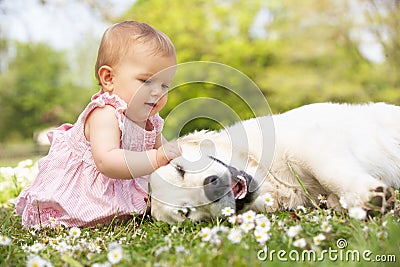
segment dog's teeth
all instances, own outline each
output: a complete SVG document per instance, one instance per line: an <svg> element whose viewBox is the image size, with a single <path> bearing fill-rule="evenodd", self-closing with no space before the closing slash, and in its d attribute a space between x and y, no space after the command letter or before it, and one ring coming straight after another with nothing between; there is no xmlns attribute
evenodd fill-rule
<svg viewBox="0 0 400 267"><path fill-rule="evenodd" d="M246 195L246 193L242 193L236 198L239 199L243 199Z"/></svg>

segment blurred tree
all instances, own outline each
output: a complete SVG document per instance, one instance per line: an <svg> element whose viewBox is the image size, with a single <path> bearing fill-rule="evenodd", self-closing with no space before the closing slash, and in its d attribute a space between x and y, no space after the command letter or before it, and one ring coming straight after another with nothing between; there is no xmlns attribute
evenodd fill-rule
<svg viewBox="0 0 400 267"><path fill-rule="evenodd" d="M243 99L244 89L249 86L247 76L254 80L256 76L270 66L274 59L274 53L267 42L255 36L253 31L255 20L262 7L262 1L258 0L244 1L211 1L197 0L189 1L179 0L175 1L153 0L149 1L139 0L126 13L120 20L136 20L145 22L166 33L172 40L176 48L179 63L191 61L213 61L223 63L242 71L231 76L224 76L224 70L211 71L206 76L207 70L200 68L188 74L183 80L192 81L204 81L196 78L197 72L203 72L206 81L212 82L224 80L231 88L226 88L208 83L195 83L176 88L171 92L167 106L161 113L164 117L178 105L184 103L188 105L188 100L196 98L210 98L226 104L236 112L237 117L225 116L226 112L224 106L206 105L201 101L197 104L191 101L189 110L174 114L173 126L168 122L168 126L179 130L183 134L199 128L218 128L239 119L254 117L255 108L262 108L265 116L269 111L265 105L257 107L249 106L248 99ZM197 116L205 116L206 111L212 110L211 118L190 120ZM261 96L254 94L245 96L252 102ZM192 125L182 126L186 121ZM237 96L239 90L241 97Z"/></svg>
<svg viewBox="0 0 400 267"><path fill-rule="evenodd" d="M380 72L380 67L371 63L368 58L361 54L359 48L361 40L353 39L357 10L350 8L350 1L342 1L328 0L324 1L310 0L303 1L298 5L292 5L292 1L286 0L276 5L272 10L274 17L268 29L276 44L276 63L262 79L258 80L259 84L265 91L272 107L276 107L278 111L282 111L313 102L327 101L342 102L363 102L375 100L377 96L372 88L380 86L371 74Z"/></svg>
<svg viewBox="0 0 400 267"><path fill-rule="evenodd" d="M227 0L194 0L190 1L138 0L118 20L137 20L149 23L167 34L175 44L179 63L191 61L215 61L234 67L244 74L195 69L181 77L179 81L200 79L209 74L217 84L190 83L178 86L172 92L166 108L161 114L166 118L176 108L187 104L187 108L170 116L168 124L172 134L178 130L183 134L198 128L218 128L239 119L255 116L254 107L245 101L261 98L254 90L245 90L252 86L244 77L248 76L259 87L271 106L273 112L281 112L305 104L322 101L351 102L385 101L400 105L400 75L399 0L306 0L302 1L284 0L251 0L247 1ZM92 91L84 90L77 94L80 87L90 87L90 82L79 83L79 75L85 72L78 68L73 72L74 84L65 74L66 69L63 55L37 45L20 45L17 51L17 56L7 72L0 77L1 83L0 139L4 139L7 131L8 136L18 135L29 137L33 128L63 121L73 121L71 114L78 114L84 102L80 97L87 101ZM366 42L362 37L366 30L381 45L386 57L382 63L373 63L359 48ZM110 0L93 1L83 0L86 4L108 21L115 20L108 12L106 3ZM227 116L225 107L218 108L209 102L202 102L206 98L213 99L230 106L237 116ZM191 125L181 125L198 116L213 117L208 119L195 118ZM76 60L76 66L85 66ZM220 85L225 81L230 87ZM189 100L199 98L198 103ZM85 51L91 48L81 48ZM240 99L244 94L246 99Z"/></svg>
<svg viewBox="0 0 400 267"><path fill-rule="evenodd" d="M6 64L5 59L7 58L8 42L4 35L4 31L1 26L0 29L0 59L1 57L0 66L0 75L6 68ZM6 12L4 7L2 5L3 0L0 0L0 16Z"/></svg>
<svg viewBox="0 0 400 267"><path fill-rule="evenodd" d="M65 59L64 54L60 52L56 52L47 45L38 43L40 44L17 44L17 56L12 60L7 71L0 78L1 85L0 96L0 141L25 138L32 138L34 131L41 128L57 125L65 121L72 121L75 113L74 106L80 100L79 88L72 86L70 82L65 79L65 74L68 70Z"/></svg>
<svg viewBox="0 0 400 267"><path fill-rule="evenodd" d="M176 47L179 62L194 61L214 61L223 63L238 69L251 78L260 88L266 97L274 112L281 112L304 104L323 101L346 102L388 101L394 103L400 103L400 96L393 90L384 74L387 63L374 64L359 51L362 40L354 38L354 31L358 30L356 19L360 6L353 7L351 1L325 0L306 0L299 2L290 0L252 1L222 1L216 0L204 1L200 0L186 1L138 0L121 19L132 19L147 22L169 35ZM201 96L207 96L223 101L233 108L238 104L234 96L210 87L207 92L202 85L197 84L173 94L169 101L167 108L172 109L177 105L189 99ZM239 107L238 112L241 118L253 115ZM187 127L188 131L206 126L204 121L193 128ZM393 76L399 73L392 71ZM225 76L224 79L233 79Z"/></svg>
<svg viewBox="0 0 400 267"><path fill-rule="evenodd" d="M360 5L363 7L363 20L359 21L360 26L373 36L372 41L377 42L382 47L385 58L385 83L389 82L395 91L394 94L397 95L397 101L399 101L400 87L400 0L359 0ZM385 92L389 95L394 96L389 92Z"/></svg>

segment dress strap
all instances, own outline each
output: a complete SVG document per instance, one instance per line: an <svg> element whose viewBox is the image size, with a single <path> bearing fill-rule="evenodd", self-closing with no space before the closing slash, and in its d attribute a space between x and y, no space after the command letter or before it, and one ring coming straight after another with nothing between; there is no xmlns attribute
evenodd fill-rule
<svg viewBox="0 0 400 267"><path fill-rule="evenodd" d="M91 101L87 106L83 112L81 114L78 120L79 121L80 121L84 124L89 114L95 109L100 107L104 107L106 105L110 105L114 107L115 109L115 114L118 120L119 127L122 132L123 128L123 113L127 108L127 104L121 98L116 95L115 94L111 95L107 92L105 92L102 88L99 92L92 96Z"/></svg>

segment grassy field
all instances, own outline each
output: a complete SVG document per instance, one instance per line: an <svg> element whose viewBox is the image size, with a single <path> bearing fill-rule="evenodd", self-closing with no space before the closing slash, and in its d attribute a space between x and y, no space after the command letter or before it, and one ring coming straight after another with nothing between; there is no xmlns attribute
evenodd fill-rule
<svg viewBox="0 0 400 267"><path fill-rule="evenodd" d="M373 219L357 219L358 215L300 207L295 211L270 214L257 214L250 212L243 215L227 215L210 222L194 223L188 221L174 225L158 222L147 216L133 216L128 222L114 222L110 225L84 229L63 227L35 229L22 229L21 218L14 213L13 205L7 200L14 197L17 191L10 188L24 180L20 177L11 183L4 184L4 168L0 192L4 196L0 209L0 266L286 266L296 264L303 266L398 266L400 259L400 221L397 213L393 212ZM33 164L28 161L18 166L29 170ZM400 203L397 193L397 208Z"/></svg>

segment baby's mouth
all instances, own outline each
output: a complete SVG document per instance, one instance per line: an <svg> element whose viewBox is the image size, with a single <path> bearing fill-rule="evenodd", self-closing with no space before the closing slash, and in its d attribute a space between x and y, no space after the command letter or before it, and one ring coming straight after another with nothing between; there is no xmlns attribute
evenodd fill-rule
<svg viewBox="0 0 400 267"><path fill-rule="evenodd" d="M157 103L150 102L146 102L145 105L151 107L151 108L155 108L157 105Z"/></svg>

